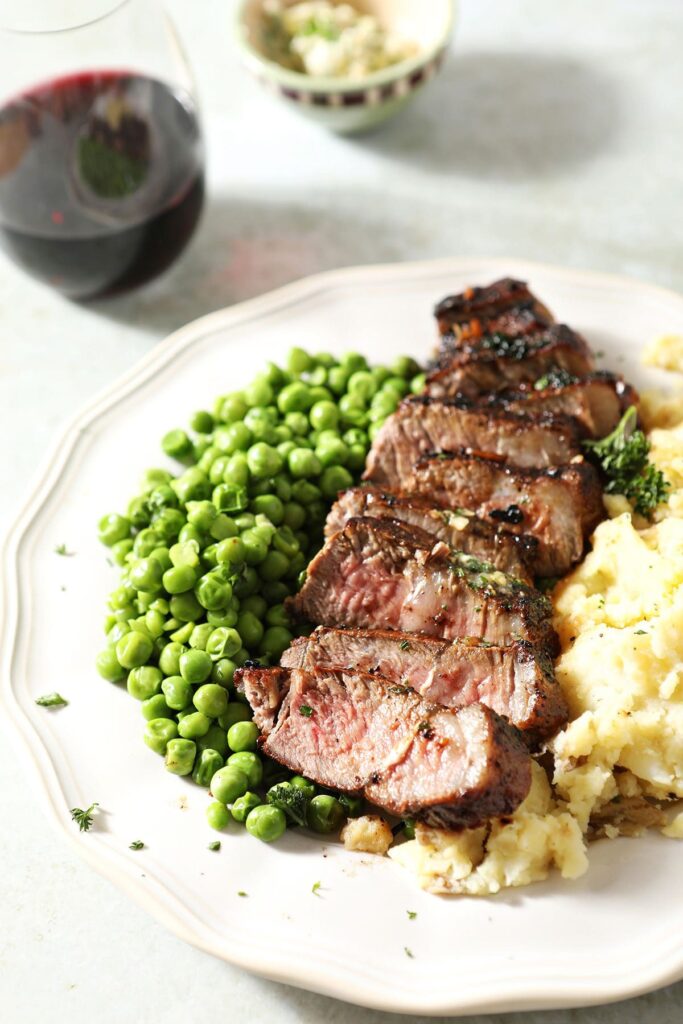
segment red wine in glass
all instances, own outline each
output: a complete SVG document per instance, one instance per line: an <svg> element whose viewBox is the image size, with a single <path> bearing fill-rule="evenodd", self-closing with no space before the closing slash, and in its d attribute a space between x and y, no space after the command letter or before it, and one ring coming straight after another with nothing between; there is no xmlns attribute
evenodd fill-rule
<svg viewBox="0 0 683 1024"><path fill-rule="evenodd" d="M75 74L40 85L11 99L0 110L0 246L27 271L71 298L80 299L117 293L147 282L168 267L188 243L200 216L204 193L203 152L198 116L192 97L157 80L127 72L110 70Z"/></svg>

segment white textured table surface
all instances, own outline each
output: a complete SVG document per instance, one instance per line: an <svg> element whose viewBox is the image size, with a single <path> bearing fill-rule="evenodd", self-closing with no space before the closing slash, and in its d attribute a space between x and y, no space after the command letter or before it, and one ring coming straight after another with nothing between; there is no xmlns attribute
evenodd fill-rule
<svg viewBox="0 0 683 1024"><path fill-rule="evenodd" d="M679 215L683 204L683 63L680 58L683 6L680 0L580 0L552 5L539 0L465 0L454 55L440 77L409 111L372 136L356 140L332 139L277 105L237 67L228 34L230 0L174 1L170 4L193 64L203 104L209 152L209 203L202 226L188 254L166 277L138 295L86 307L71 305L36 285L0 258L0 438L0 527L8 520L47 444L63 419L172 330L197 316L318 270L349 264L455 255L512 255L630 274L683 289ZM8 737L0 737L0 1017L9 1024L91 1024L182 1024L192 1020L376 1022L403 1019L360 1009L248 976L179 942L82 863L47 829ZM683 1018L683 984L618 1006L511 1016L508 1021L675 1024Z"/></svg>

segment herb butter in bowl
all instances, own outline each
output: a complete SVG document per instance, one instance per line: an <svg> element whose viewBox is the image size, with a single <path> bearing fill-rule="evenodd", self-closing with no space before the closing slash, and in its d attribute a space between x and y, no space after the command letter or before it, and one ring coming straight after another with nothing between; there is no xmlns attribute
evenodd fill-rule
<svg viewBox="0 0 683 1024"><path fill-rule="evenodd" d="M243 0L238 12L237 39L245 63L261 81L298 109L331 130L347 134L371 128L400 110L439 69L452 33L455 9L454 0L432 0L428 5L422 0L356 0L352 3L327 0Z"/></svg>

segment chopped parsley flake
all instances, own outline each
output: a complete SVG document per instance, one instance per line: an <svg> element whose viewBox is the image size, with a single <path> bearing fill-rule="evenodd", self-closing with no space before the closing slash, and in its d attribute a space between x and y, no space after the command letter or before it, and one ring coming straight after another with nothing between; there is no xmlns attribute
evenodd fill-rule
<svg viewBox="0 0 683 1024"><path fill-rule="evenodd" d="M57 545L54 550L57 555L69 557L74 556L75 552L67 550L66 544L62 543Z"/></svg>
<svg viewBox="0 0 683 1024"><path fill-rule="evenodd" d="M406 946L404 948L405 955L410 958L414 958L414 954L410 948Z"/></svg>
<svg viewBox="0 0 683 1024"><path fill-rule="evenodd" d="M409 910L406 911L408 917L410 920L414 920L417 916L417 912Z"/></svg>
<svg viewBox="0 0 683 1024"><path fill-rule="evenodd" d="M35 699L36 705L43 707L58 707L67 705L68 701L56 692L41 696Z"/></svg>
<svg viewBox="0 0 683 1024"><path fill-rule="evenodd" d="M219 851L221 848L221 841L217 840L210 843L207 848L211 851Z"/></svg>
<svg viewBox="0 0 683 1024"><path fill-rule="evenodd" d="M410 643L409 641L404 639L404 640L400 642L399 647L401 650L406 651L410 649Z"/></svg>
<svg viewBox="0 0 683 1024"><path fill-rule="evenodd" d="M92 812L99 806L97 802L93 802L88 808L84 810L79 808L72 808L70 812L73 821L77 823L79 827L79 831L90 831L93 821L93 816Z"/></svg>
<svg viewBox="0 0 683 1024"><path fill-rule="evenodd" d="M145 845L143 841L139 840L136 840L131 843L129 847L131 850L138 851L144 848Z"/></svg>
<svg viewBox="0 0 683 1024"><path fill-rule="evenodd" d="M248 895L249 894L245 891L241 890L237 892L237 895L240 897L247 897Z"/></svg>
<svg viewBox="0 0 683 1024"><path fill-rule="evenodd" d="M313 883L311 891L314 895L318 895L321 887L321 881L317 881Z"/></svg>
<svg viewBox="0 0 683 1024"><path fill-rule="evenodd" d="M299 712L303 717L310 718L313 714L313 707L304 704L299 707Z"/></svg>

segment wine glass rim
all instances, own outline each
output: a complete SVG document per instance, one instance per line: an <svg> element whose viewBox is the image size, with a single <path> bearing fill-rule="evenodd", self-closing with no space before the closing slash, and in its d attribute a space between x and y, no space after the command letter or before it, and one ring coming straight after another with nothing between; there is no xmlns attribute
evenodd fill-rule
<svg viewBox="0 0 683 1024"><path fill-rule="evenodd" d="M11 27L0 21L0 34L19 36L39 36L56 35L80 30L94 25L105 20L129 4L132 0L112 0L111 6L105 11L94 17L90 17L83 20L53 28L21 28Z"/></svg>

